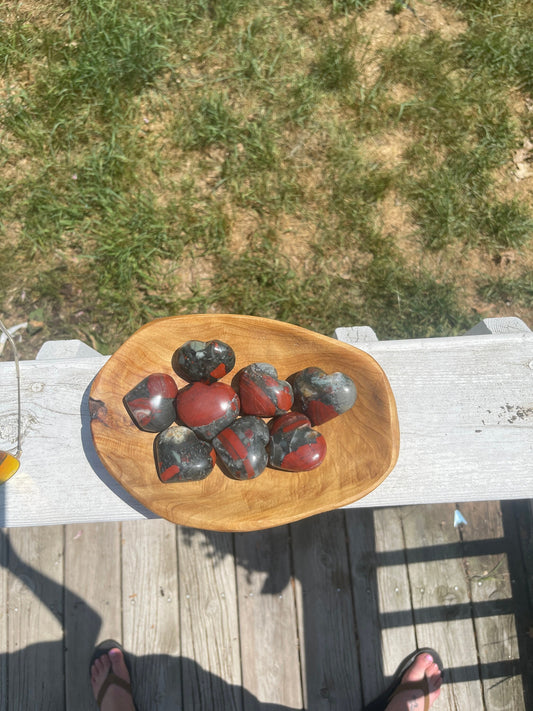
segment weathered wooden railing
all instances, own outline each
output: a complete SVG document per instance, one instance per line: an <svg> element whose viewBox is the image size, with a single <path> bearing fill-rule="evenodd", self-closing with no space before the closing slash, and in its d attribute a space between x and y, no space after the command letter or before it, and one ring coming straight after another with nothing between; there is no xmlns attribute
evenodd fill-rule
<svg viewBox="0 0 533 711"><path fill-rule="evenodd" d="M463 336L379 342L370 327L338 328L335 337L366 351L376 359L389 378L397 403L401 434L399 462L385 481L372 493L351 507L533 498L533 332L518 318L486 319ZM0 526L21 526L79 522L127 520L153 516L132 498L104 469L93 447L89 424L88 397L91 381L108 359L79 341L45 342L35 361L21 362L23 453L19 472L0 488ZM2 362L0 366L0 449L16 447L17 414L14 363Z"/></svg>

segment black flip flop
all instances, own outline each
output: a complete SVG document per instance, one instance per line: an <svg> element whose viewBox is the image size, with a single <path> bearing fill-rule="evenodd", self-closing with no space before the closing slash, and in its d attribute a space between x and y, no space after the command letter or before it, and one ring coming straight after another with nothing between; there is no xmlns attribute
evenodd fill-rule
<svg viewBox="0 0 533 711"><path fill-rule="evenodd" d="M420 648L409 655L400 663L394 675L393 680L387 689L378 697L364 707L363 711L384 711L401 685L402 678L409 668L420 654L430 654L443 675L444 669L441 658L436 651L430 648ZM424 681L413 683L413 685L405 688L418 688L424 692Z"/></svg>
<svg viewBox="0 0 533 711"><path fill-rule="evenodd" d="M107 653L112 649L117 648L122 652L127 670L131 680L132 674L131 665L127 654L119 643L114 640L110 639L102 642L95 648L89 664L89 673L95 661ZM114 685L119 686L131 694L132 694L131 684L119 677L110 669L108 675L102 685L98 694L96 701L98 708L100 708L109 686Z"/></svg>

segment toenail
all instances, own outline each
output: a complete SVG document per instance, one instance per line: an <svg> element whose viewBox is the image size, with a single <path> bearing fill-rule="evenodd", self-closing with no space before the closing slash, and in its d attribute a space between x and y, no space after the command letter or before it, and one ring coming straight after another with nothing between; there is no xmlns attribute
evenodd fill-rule
<svg viewBox="0 0 533 711"><path fill-rule="evenodd" d="M425 657L426 661L431 662L433 662L433 658L430 654L426 654Z"/></svg>

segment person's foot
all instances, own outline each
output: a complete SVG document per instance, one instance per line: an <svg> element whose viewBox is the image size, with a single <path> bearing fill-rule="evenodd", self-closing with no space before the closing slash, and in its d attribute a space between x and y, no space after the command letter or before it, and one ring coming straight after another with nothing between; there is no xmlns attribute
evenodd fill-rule
<svg viewBox="0 0 533 711"><path fill-rule="evenodd" d="M414 662L404 675L399 688L387 706L385 711L425 711L425 687L429 695L429 709L439 696L442 682L442 673L430 654L422 653L416 657ZM402 689L404 684L409 688Z"/></svg>
<svg viewBox="0 0 533 711"><path fill-rule="evenodd" d="M127 688L131 681L122 651L117 648L111 648L108 653L101 656L95 660L91 667L91 684L95 700L98 700L100 693L111 673L124 682L126 689L112 680L107 687L102 698L100 707L101 711L136 711L131 693Z"/></svg>

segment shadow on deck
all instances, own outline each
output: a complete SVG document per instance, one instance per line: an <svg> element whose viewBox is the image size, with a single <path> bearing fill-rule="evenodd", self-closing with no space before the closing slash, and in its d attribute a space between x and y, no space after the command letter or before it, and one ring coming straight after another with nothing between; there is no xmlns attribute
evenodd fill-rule
<svg viewBox="0 0 533 711"><path fill-rule="evenodd" d="M228 711L314 709L358 710L382 690L400 660L417 647L430 646L438 650L446 666L445 685L435 708L525 711L533 706L532 527L529 501L464 504L460 508L468 523L460 529L453 527L453 505L336 511L268 531L243 534L223 534L180 528L162 521L9 530L1 539L2 584L6 612L0 621L2 709L26 711L45 709L82 711L95 708L88 681L88 662L96 643L109 635L119 639L132 654L135 696L139 710L170 709Z"/></svg>

